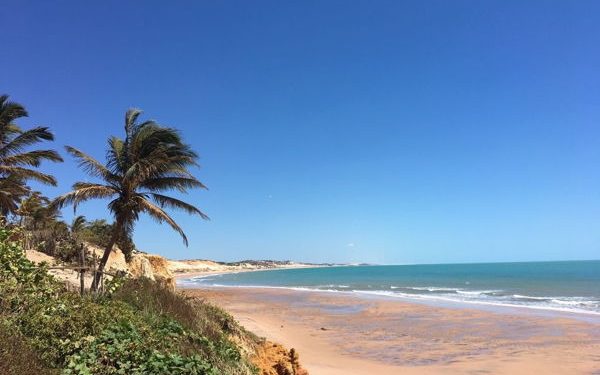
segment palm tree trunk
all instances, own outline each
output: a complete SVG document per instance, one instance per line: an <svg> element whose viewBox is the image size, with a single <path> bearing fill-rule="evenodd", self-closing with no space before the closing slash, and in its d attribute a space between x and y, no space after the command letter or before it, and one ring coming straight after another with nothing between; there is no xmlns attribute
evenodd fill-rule
<svg viewBox="0 0 600 375"><path fill-rule="evenodd" d="M95 292L97 291L102 275L104 269L108 260L113 247L117 241L119 230L118 225L119 224L115 223L111 237L108 246L107 246L99 263L99 265L95 273L93 281L91 286L91 290Z"/></svg>

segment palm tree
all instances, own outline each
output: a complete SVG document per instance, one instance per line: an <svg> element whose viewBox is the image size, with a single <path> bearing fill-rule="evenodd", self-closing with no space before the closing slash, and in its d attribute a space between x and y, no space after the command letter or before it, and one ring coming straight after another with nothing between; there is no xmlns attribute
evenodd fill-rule
<svg viewBox="0 0 600 375"><path fill-rule="evenodd" d="M86 217L82 215L78 215L80 216L77 216L73 219L69 229L72 237L77 243L79 239L79 236L82 230L85 229L87 222Z"/></svg>
<svg viewBox="0 0 600 375"><path fill-rule="evenodd" d="M126 241L131 239L135 223L141 213L146 213L160 223L165 222L181 235L186 246L188 245L187 237L179 225L165 212L164 208L180 209L189 213L198 215L205 220L209 217L194 206L181 200L160 193L174 189L184 193L191 188L207 188L190 173L188 167L197 166L197 154L185 143L175 129L163 127L154 121L136 122L142 111L130 108L125 114L125 140L115 137L109 137L106 166L78 149L67 146L67 151L78 160L79 166L92 176L101 179L102 183L78 182L73 185L73 191L56 198L54 203L58 208L70 204L76 208L79 203L92 199L109 199L108 208L114 218L114 222L111 237L100 261L92 286L93 291L97 289L100 277L115 243Z"/></svg>
<svg viewBox="0 0 600 375"><path fill-rule="evenodd" d="M21 217L20 224L24 229L24 244L26 249L36 249L41 250L50 255L55 255L57 248L57 244L66 238L68 234L68 228L64 222L60 220L60 212L56 207L51 205L51 200L38 191L33 191L27 197L23 199L15 213Z"/></svg>
<svg viewBox="0 0 600 375"><path fill-rule="evenodd" d="M8 101L8 95L0 95L0 213L5 216L9 213L14 213L21 198L30 191L25 184L27 180L35 180L42 183L56 186L56 179L52 176L30 168L38 167L43 160L58 162L63 161L55 150L43 150L23 151L29 146L45 140L52 141L54 137L47 127L36 127L25 131L13 122L17 119L29 116L23 105Z"/></svg>
<svg viewBox="0 0 600 375"><path fill-rule="evenodd" d="M48 219L56 219L58 216L58 211L47 207L50 203L50 199L45 196L39 191L33 191L27 195L24 199L21 200L19 208L14 212L21 217L21 225L29 229L37 229L38 225Z"/></svg>

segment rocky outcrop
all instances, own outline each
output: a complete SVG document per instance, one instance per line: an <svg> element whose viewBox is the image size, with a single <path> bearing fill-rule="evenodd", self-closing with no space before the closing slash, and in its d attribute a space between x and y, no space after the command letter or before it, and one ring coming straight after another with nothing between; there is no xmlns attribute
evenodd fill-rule
<svg viewBox="0 0 600 375"><path fill-rule="evenodd" d="M293 348L288 351L286 348L279 344L268 341L265 341L256 347L255 353L251 358L254 365L258 367L261 375L308 375L307 371L300 366L298 353Z"/></svg>
<svg viewBox="0 0 600 375"><path fill-rule="evenodd" d="M308 371L300 365L298 352L294 349L287 350L284 346L267 340L258 336L242 327L238 322L234 321L233 324L229 324L229 337L241 351L245 357L249 358L252 363L258 370L258 375L308 375ZM182 293L186 296L207 303L206 295L201 291L188 290Z"/></svg>
<svg viewBox="0 0 600 375"><path fill-rule="evenodd" d="M175 278L173 274L169 268L169 261L165 258L159 255L145 254L134 254L134 259L138 257L144 258L148 263L152 272L155 281L164 286L170 289L174 290L175 286Z"/></svg>
<svg viewBox="0 0 600 375"><path fill-rule="evenodd" d="M130 275L137 278L142 277L147 278L151 280L155 280L154 272L151 264L149 260L145 257L138 254L134 254L131 259L130 263L128 265L128 271Z"/></svg>
<svg viewBox="0 0 600 375"><path fill-rule="evenodd" d="M129 263L126 262L123 254L120 249L116 248L112 252L107 265L107 269L115 271L123 271L133 278L138 278L143 277L155 281L173 291L175 287L175 278L169 268L168 260L161 256L157 255L136 252L132 255Z"/></svg>

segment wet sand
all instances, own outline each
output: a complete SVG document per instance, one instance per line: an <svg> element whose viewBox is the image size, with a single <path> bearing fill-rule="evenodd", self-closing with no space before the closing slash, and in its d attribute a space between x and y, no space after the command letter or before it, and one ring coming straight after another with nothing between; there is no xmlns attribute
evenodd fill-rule
<svg viewBox="0 0 600 375"><path fill-rule="evenodd" d="M298 350L301 362L311 375L374 374L380 375L395 374L600 374L600 321L585 321L562 316L546 316L525 311L485 311L468 308L449 308L385 299L365 298L347 294L296 291L281 289L242 288L209 288L205 289L184 289L187 294L202 297L226 309L244 326L256 334Z"/></svg>

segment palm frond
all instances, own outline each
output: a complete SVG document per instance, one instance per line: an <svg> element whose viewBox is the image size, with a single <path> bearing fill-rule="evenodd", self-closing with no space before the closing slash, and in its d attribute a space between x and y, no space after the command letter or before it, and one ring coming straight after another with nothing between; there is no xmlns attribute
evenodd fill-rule
<svg viewBox="0 0 600 375"><path fill-rule="evenodd" d="M0 159L0 162L5 165L13 166L26 165L36 167L40 165L42 160L47 160L57 162L62 162L63 160L61 156L57 152L53 150L35 150L27 152L16 154Z"/></svg>
<svg viewBox="0 0 600 375"><path fill-rule="evenodd" d="M23 198L30 193L30 188L26 185L24 183L22 179L14 175L9 175L8 177L0 178L0 213L5 216L9 213L13 213L17 212L19 204Z"/></svg>
<svg viewBox="0 0 600 375"><path fill-rule="evenodd" d="M138 108L131 108L126 111L125 118L125 122L126 126L132 126L136 123L137 119L142 112L144 112L140 109Z"/></svg>
<svg viewBox="0 0 600 375"><path fill-rule="evenodd" d="M153 193L147 193L153 200L159 204L162 209L166 207L183 210L189 214L196 214L206 220L209 220L209 217L197 208L190 204L175 198L159 194Z"/></svg>
<svg viewBox="0 0 600 375"><path fill-rule="evenodd" d="M91 199L103 199L110 198L119 193L114 187L100 184L82 182L78 182L73 185L74 190L55 198L51 205L58 208L62 208L67 205L73 205L75 211L77 206L77 205Z"/></svg>
<svg viewBox="0 0 600 375"><path fill-rule="evenodd" d="M15 213L18 209L18 203L19 199L14 196L13 194L0 190L0 213L2 216L6 216L10 213Z"/></svg>
<svg viewBox="0 0 600 375"><path fill-rule="evenodd" d="M85 153L73 147L69 146L65 146L66 150L74 157L78 160L78 166L91 176L98 177L102 178L108 181L113 181L118 178L113 174L101 163L92 157Z"/></svg>
<svg viewBox="0 0 600 375"><path fill-rule="evenodd" d="M16 166L0 165L0 173L7 175L12 174L24 180L34 180L52 186L56 186L57 182L54 176L30 169Z"/></svg>
<svg viewBox="0 0 600 375"><path fill-rule="evenodd" d="M22 105L8 100L8 95L0 95L0 128L5 128L13 124L11 122L18 118L27 117L28 115L27 111Z"/></svg>
<svg viewBox="0 0 600 375"><path fill-rule="evenodd" d="M145 212L160 223L165 222L168 224L176 231L180 234L186 247L188 246L188 241L187 237L180 226L161 208L153 204L145 198L141 197L137 197L138 203L141 210Z"/></svg>
<svg viewBox="0 0 600 375"><path fill-rule="evenodd" d="M124 141L114 136L109 138L108 143L108 147L106 155L107 164L107 168L116 174L123 174L126 169L123 156L125 147L124 146Z"/></svg>
<svg viewBox="0 0 600 375"><path fill-rule="evenodd" d="M124 171L123 178L127 180L133 180L142 181L168 166L168 159L162 148L156 147L152 153L142 158L136 158L136 160L129 165L126 171Z"/></svg>
<svg viewBox="0 0 600 375"><path fill-rule="evenodd" d="M198 180L193 177L166 176L164 177L160 177L150 178L143 181L140 185L140 187L156 191L164 191L174 189L176 189L181 192L187 192L188 189L199 188L208 190L208 188Z"/></svg>
<svg viewBox="0 0 600 375"><path fill-rule="evenodd" d="M135 108L131 108L126 111L125 117L125 125L126 141L133 137L137 130L139 126L137 123L137 119L142 114L142 110Z"/></svg>
<svg viewBox="0 0 600 375"><path fill-rule="evenodd" d="M25 147L32 145L39 142L43 140L48 140L50 141L54 139L53 134L49 131L47 127L36 127L29 130L25 131L21 133L2 147L0 147L0 157L5 157L14 153L22 152Z"/></svg>

